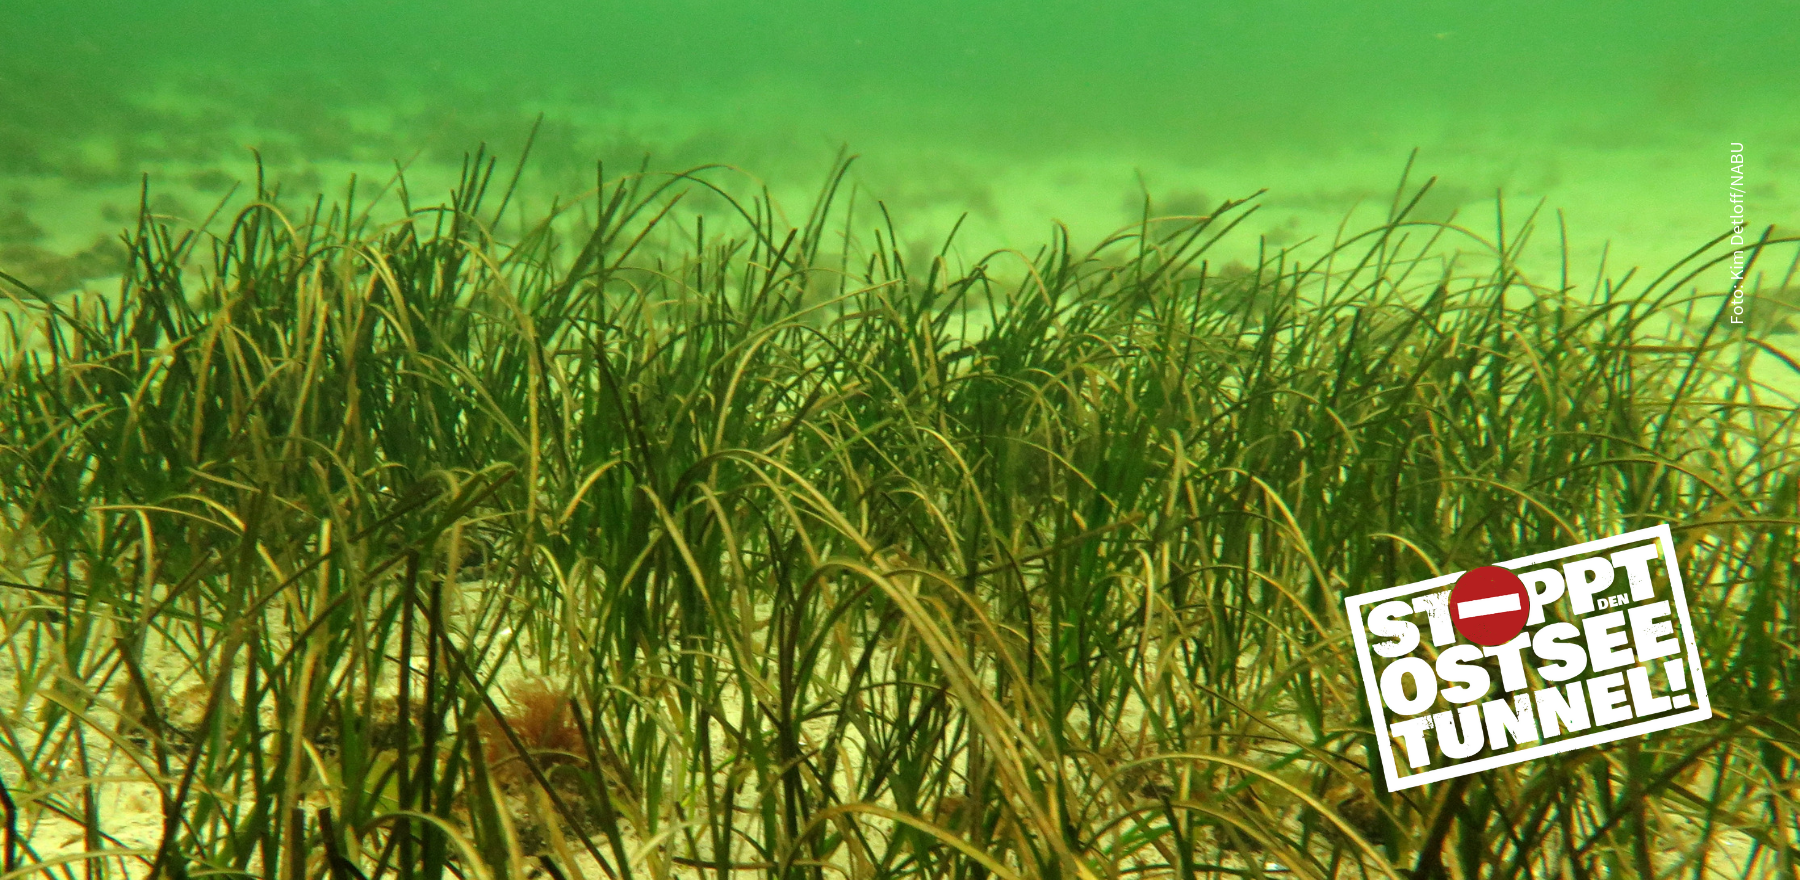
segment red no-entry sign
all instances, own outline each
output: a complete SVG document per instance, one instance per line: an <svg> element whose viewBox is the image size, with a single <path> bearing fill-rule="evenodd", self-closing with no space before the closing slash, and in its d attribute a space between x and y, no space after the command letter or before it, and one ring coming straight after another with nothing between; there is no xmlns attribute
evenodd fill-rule
<svg viewBox="0 0 1800 880"><path fill-rule="evenodd" d="M1503 645L1518 635L1523 629L1529 616L1530 598L1524 582L1509 569L1499 566L1483 566L1464 573L1455 583L1450 598L1452 622L1459 633L1474 643L1485 646Z"/></svg>

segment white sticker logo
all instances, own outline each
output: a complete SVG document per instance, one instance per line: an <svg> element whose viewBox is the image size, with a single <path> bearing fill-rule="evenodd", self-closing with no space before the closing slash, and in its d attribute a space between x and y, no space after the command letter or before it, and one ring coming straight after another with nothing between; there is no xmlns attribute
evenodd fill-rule
<svg viewBox="0 0 1800 880"><path fill-rule="evenodd" d="M1393 791L1703 720L1711 713L1670 528L1665 525L1347 598L1345 602L1388 788Z"/></svg>

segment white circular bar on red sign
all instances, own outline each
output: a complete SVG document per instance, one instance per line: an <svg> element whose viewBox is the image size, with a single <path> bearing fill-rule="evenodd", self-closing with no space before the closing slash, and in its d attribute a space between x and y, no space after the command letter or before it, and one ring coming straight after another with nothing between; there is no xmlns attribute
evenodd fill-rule
<svg viewBox="0 0 1800 880"><path fill-rule="evenodd" d="M1457 632L1474 643L1485 646L1501 645L1513 639L1522 631L1529 617L1530 597L1524 582L1509 569L1499 566L1483 566L1464 573L1456 582L1449 597L1452 621Z"/></svg>

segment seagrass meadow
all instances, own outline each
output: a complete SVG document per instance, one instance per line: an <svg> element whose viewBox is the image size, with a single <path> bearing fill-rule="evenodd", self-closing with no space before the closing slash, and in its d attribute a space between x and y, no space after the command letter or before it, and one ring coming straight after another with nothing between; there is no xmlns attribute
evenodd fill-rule
<svg viewBox="0 0 1800 880"><path fill-rule="evenodd" d="M840 163L797 223L727 168L667 174L600 168L590 193L545 216L522 216L505 171L477 152L448 203L416 205L402 187L397 219L376 221L361 201L287 200L266 183L240 212L188 229L144 209L116 293L48 296L8 273L0 381L0 789L5 877L562 878L1741 877L1800 873L1795 703L1799 461L1794 400L1756 376L1796 370L1791 353L1722 326L1716 299L1692 300L1705 257L1653 277L1536 284L1511 267L1517 240L1409 216L1432 184L1401 181L1383 223L1345 232L1316 260L1280 253L1227 270L1208 255L1256 205L1230 200L1185 217L1144 216L1089 250L1065 238L968 262L904 251L886 208L856 201ZM1383 790L1342 606L1343 596L1662 522L1674 526L1716 711L1711 721L1393 794ZM1489 250L1486 262L1441 259L1450 247ZM1795 242L1772 238L1756 254L1773 263Z"/></svg>

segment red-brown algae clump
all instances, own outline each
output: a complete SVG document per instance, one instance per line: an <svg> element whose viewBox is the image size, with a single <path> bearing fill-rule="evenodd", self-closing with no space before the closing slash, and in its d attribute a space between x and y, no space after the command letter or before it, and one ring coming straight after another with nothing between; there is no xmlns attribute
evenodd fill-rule
<svg viewBox="0 0 1800 880"><path fill-rule="evenodd" d="M557 765L582 764L584 751L579 729L574 722L568 691L541 680L531 680L508 690L506 697L511 709L505 713L505 722L532 760L545 771ZM494 714L484 710L477 718L477 729L491 773L503 786L531 781L531 773Z"/></svg>

